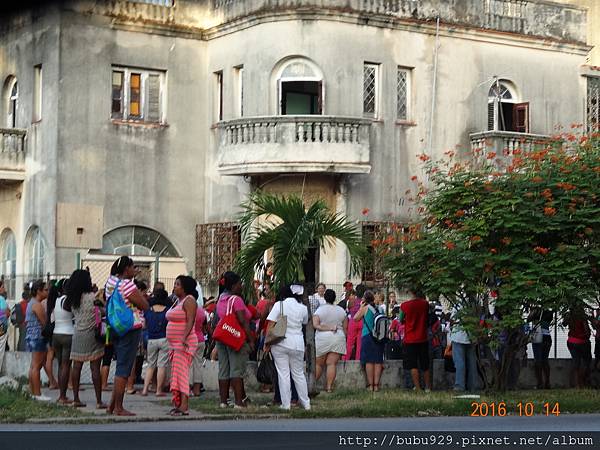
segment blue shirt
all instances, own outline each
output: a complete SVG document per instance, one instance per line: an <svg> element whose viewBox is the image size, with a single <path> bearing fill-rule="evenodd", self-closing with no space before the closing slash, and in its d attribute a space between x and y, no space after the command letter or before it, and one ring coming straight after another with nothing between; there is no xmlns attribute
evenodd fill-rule
<svg viewBox="0 0 600 450"><path fill-rule="evenodd" d="M4 323L8 321L8 316L6 315L6 311L8 307L5 297L0 295L0 323Z"/></svg>
<svg viewBox="0 0 600 450"><path fill-rule="evenodd" d="M156 312L151 308L144 313L144 317L146 322L146 327L148 335L148 339L159 339L166 338L166 331L167 323L166 314L169 308L165 308L162 312Z"/></svg>

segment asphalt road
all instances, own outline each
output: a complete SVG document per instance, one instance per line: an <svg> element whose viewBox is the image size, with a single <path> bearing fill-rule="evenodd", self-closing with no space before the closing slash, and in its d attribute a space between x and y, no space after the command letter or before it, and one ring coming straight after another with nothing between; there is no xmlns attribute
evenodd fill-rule
<svg viewBox="0 0 600 450"><path fill-rule="evenodd" d="M276 449L280 450L346 448L371 448L383 446L382 441L384 434L389 441L390 436L403 436L413 432L429 435L444 435L448 432L457 432L468 437L484 436L486 432L535 432L545 436L576 432L597 431L593 448L600 448L600 414L588 415L562 415L558 417L528 417L480 418L462 417L358 419L354 418L334 419L308 419L185 421L146 422L72 425L58 424L0 424L0 441L4 448L59 450L182 449L241 449ZM340 445L341 437L353 436L362 432L371 437L371 445ZM453 445L444 445L443 449L460 448L476 448L459 446L457 436ZM416 446L412 445L410 449L431 448L435 446ZM496 448L526 448L512 445Z"/></svg>

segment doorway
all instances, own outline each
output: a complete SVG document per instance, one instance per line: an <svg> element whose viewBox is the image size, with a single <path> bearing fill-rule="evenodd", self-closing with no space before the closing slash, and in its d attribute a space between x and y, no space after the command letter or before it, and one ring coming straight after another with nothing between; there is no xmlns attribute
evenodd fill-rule
<svg viewBox="0 0 600 450"><path fill-rule="evenodd" d="M315 284L319 278L319 247L310 247L304 260L302 264L306 283L310 283Z"/></svg>
<svg viewBox="0 0 600 450"><path fill-rule="evenodd" d="M281 115L309 115L322 114L322 81L281 81Z"/></svg>

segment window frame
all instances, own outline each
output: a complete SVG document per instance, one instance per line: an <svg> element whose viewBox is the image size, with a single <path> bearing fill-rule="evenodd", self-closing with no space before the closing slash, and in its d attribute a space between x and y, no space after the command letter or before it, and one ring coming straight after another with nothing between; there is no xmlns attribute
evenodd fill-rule
<svg viewBox="0 0 600 450"><path fill-rule="evenodd" d="M19 86L17 77L13 77L9 82L7 91L7 95L8 103L7 108L6 127L12 129L17 128L17 117L19 106ZM14 95L12 91L16 91Z"/></svg>
<svg viewBox="0 0 600 450"><path fill-rule="evenodd" d="M381 86L381 64L372 62L365 61L363 64L362 91L362 113L363 117L375 119L375 120L379 118L381 114L380 108L381 108L380 96ZM374 80L374 112L365 111L365 102L366 98L365 93L365 71L366 67L373 68L375 73Z"/></svg>
<svg viewBox="0 0 600 450"><path fill-rule="evenodd" d="M158 124L166 124L166 71L114 65L111 66L110 79L111 102L110 110L111 120L137 123ZM159 94L158 92L159 105L158 120L149 120L149 95L148 90L149 78L154 75L158 76L159 84ZM140 108L140 115L131 116L131 76L135 74L140 74L140 92L139 96ZM120 113L113 112L114 93L113 88L113 77L116 72L122 73L121 102L121 109Z"/></svg>
<svg viewBox="0 0 600 450"><path fill-rule="evenodd" d="M34 65L34 85L33 94L32 117L32 123L38 122L42 120L43 94L43 79L42 64Z"/></svg>
<svg viewBox="0 0 600 450"><path fill-rule="evenodd" d="M236 92L235 99L236 103L235 108L237 118L238 117L243 117L244 115L243 105L244 101L244 65L239 65L234 67L234 73L235 77L234 82Z"/></svg>
<svg viewBox="0 0 600 450"><path fill-rule="evenodd" d="M223 121L224 115L224 102L223 98L224 82L224 75L223 70L219 70L214 72L215 88L215 106L214 113L215 121L219 122Z"/></svg>
<svg viewBox="0 0 600 450"><path fill-rule="evenodd" d="M10 228L6 228L2 233L1 238L1 252L0 271L4 280L8 296L8 298L13 299L15 298L16 284L16 256L17 252L16 243L16 237L14 233Z"/></svg>
<svg viewBox="0 0 600 450"><path fill-rule="evenodd" d="M585 117L586 123L586 129L588 133L595 133L600 132L600 77L596 76L587 76L586 85ZM591 103L595 100L595 104Z"/></svg>
<svg viewBox="0 0 600 450"><path fill-rule="evenodd" d="M28 233L26 241L26 258L28 275L35 277L44 277L46 268L45 263L47 247L45 240L38 226L33 226Z"/></svg>
<svg viewBox="0 0 600 450"><path fill-rule="evenodd" d="M398 65L396 69L396 120L400 122L410 122L412 119L412 84L413 68L405 66ZM399 114L400 106L399 87L398 89L399 73L405 73L406 75L405 110L406 109L405 117L401 118Z"/></svg>

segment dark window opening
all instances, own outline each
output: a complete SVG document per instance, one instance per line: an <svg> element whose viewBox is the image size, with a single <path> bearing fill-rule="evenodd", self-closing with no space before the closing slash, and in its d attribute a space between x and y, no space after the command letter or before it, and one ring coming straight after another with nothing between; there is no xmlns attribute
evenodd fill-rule
<svg viewBox="0 0 600 450"><path fill-rule="evenodd" d="M295 81L291 82L281 82L282 93L281 98L281 109L282 115L305 115L322 114L322 83L317 81Z"/></svg>
<svg viewBox="0 0 600 450"><path fill-rule="evenodd" d="M319 278L319 247L312 247L308 249L306 257L303 262L303 269L306 283L315 283Z"/></svg>

